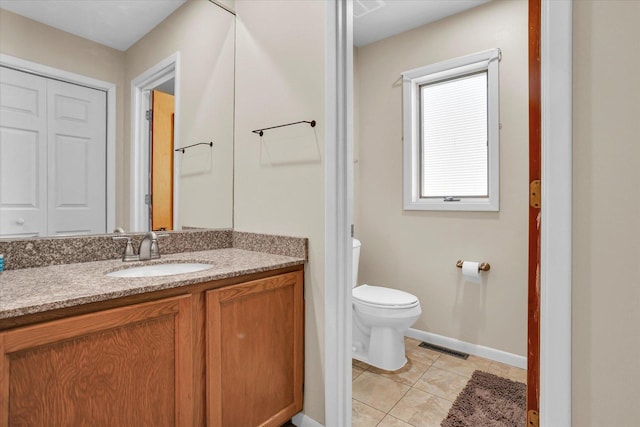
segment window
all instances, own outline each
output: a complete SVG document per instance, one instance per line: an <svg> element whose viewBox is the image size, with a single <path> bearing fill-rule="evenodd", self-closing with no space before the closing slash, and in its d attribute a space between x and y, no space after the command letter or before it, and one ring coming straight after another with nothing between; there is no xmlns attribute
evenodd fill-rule
<svg viewBox="0 0 640 427"><path fill-rule="evenodd" d="M404 210L448 210L499 211L499 115L498 64L500 57L499 48L403 72L404 180Z"/></svg>

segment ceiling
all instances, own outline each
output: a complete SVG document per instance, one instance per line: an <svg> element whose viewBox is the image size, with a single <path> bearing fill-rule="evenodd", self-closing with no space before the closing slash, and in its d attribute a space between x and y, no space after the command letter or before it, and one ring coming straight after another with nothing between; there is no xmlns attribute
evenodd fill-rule
<svg viewBox="0 0 640 427"><path fill-rule="evenodd" d="M354 45L360 47L409 30L483 4L491 0L353 0L354 18Z"/></svg>
<svg viewBox="0 0 640 427"><path fill-rule="evenodd" d="M126 50L162 21L187 0L0 0L0 7L31 19L76 35L122 51Z"/></svg>
<svg viewBox="0 0 640 427"><path fill-rule="evenodd" d="M126 50L187 0L0 0L0 7L42 23L122 51ZM354 0L354 45L360 47L483 4L491 0Z"/></svg>

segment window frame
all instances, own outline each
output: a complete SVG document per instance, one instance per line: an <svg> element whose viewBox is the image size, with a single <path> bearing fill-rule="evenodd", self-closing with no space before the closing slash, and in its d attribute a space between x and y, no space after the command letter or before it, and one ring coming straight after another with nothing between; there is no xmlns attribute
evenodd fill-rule
<svg viewBox="0 0 640 427"><path fill-rule="evenodd" d="M501 57L500 49L495 48L489 50L441 62L411 70L402 73L403 85L403 188L404 210L467 211L499 211L499 69L498 64ZM421 125L421 86L487 71L487 125L488 147L487 159L488 163L488 197L460 197L454 201L445 201L445 197L421 198L422 173L421 165L422 144Z"/></svg>

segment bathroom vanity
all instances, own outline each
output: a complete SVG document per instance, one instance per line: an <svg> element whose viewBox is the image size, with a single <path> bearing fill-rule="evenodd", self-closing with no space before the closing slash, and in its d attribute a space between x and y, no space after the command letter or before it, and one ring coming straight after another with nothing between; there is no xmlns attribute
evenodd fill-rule
<svg viewBox="0 0 640 427"><path fill-rule="evenodd" d="M140 278L112 278L105 274L128 266L118 260L112 260L5 271L0 276L0 426L27 425L279 426L302 410L303 392L304 258L277 255L234 248L172 254L158 261L162 263L199 262L213 264L212 269L171 276Z"/></svg>

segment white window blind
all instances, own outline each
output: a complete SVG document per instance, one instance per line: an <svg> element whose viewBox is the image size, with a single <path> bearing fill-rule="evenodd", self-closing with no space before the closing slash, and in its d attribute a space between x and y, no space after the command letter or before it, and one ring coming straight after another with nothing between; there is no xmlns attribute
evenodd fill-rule
<svg viewBox="0 0 640 427"><path fill-rule="evenodd" d="M424 85L420 86L421 119L421 164L422 168L421 197L488 197L488 153L487 112L487 71Z"/></svg>

